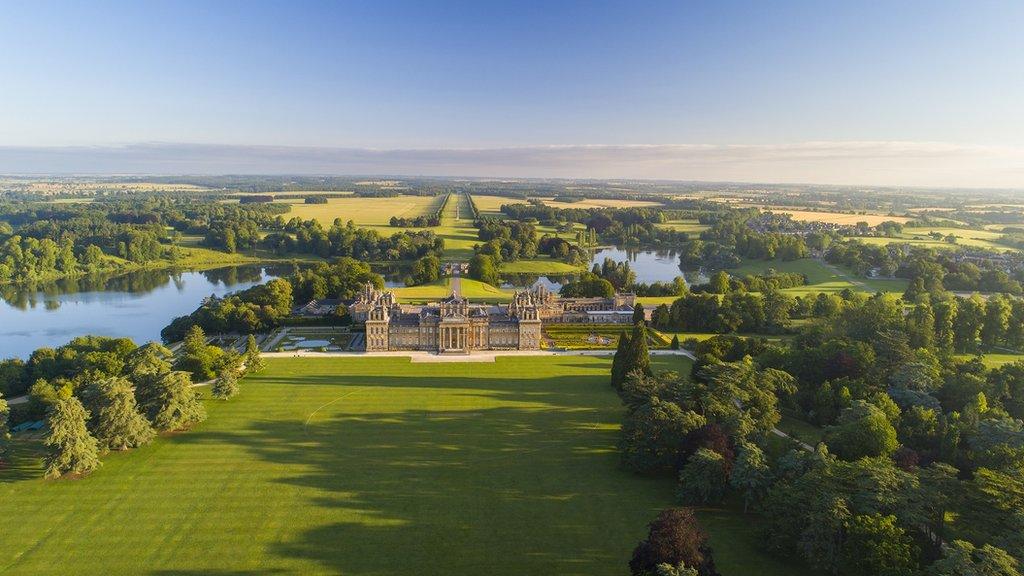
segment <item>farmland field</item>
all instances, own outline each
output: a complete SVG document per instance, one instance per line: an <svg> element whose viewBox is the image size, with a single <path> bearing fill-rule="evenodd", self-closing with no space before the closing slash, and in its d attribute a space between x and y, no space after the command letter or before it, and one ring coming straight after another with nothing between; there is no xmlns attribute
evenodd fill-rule
<svg viewBox="0 0 1024 576"><path fill-rule="evenodd" d="M403 196L375 198L371 197L329 198L327 204L304 204L302 200L289 200L285 202L292 206L284 218L298 217L304 220L316 219L325 227L330 227L335 218L341 218L342 222L353 220L356 225L362 227L387 227L391 233L399 229L387 226L392 216L411 218L428 214L437 209L445 196Z"/></svg>
<svg viewBox="0 0 1024 576"><path fill-rule="evenodd" d="M886 245L893 243L906 243L918 246L925 246L942 249L954 249L965 246L977 247L997 251L1009 251L1013 249L995 242L1002 234L998 231L942 227L906 227L902 233L893 238L877 237L858 237L857 239L867 244ZM930 233L938 233L944 236L952 234L957 237L956 243L951 243L929 236Z"/></svg>
<svg viewBox="0 0 1024 576"><path fill-rule="evenodd" d="M500 210L500 206L508 204L526 204L525 200L503 196L489 195L473 194L472 198L481 216L498 217L502 217Z"/></svg>
<svg viewBox="0 0 1024 576"><path fill-rule="evenodd" d="M839 212L823 212L772 207L758 207L764 210L779 214L788 214L796 221L817 221L842 225L854 225L860 222L866 222L872 227L886 221L891 221L903 223L910 219L906 217L892 216L881 214L855 214Z"/></svg>
<svg viewBox="0 0 1024 576"><path fill-rule="evenodd" d="M630 553L659 509L675 504L673 479L638 477L619 468L615 444L623 407L607 383L609 360L589 357L499 357L495 363L413 364L402 358L269 359L266 371L242 381L242 394L229 402L208 402L209 419L192 431L163 437L141 450L107 455L100 470L81 480L44 481L24 446L13 466L0 472L0 515L8 519L0 536L0 564L5 574L250 574L499 575L548 574L600 576L625 574ZM755 518L728 507L700 510L723 576L801 574L801 570L758 553ZM655 368L688 371L687 359L654 358Z"/></svg>
<svg viewBox="0 0 1024 576"><path fill-rule="evenodd" d="M638 200L616 199L587 199L577 202L562 202L550 199L543 199L544 205L560 208L577 208L581 209L594 208L616 208L639 207L649 207L662 206L657 202Z"/></svg>

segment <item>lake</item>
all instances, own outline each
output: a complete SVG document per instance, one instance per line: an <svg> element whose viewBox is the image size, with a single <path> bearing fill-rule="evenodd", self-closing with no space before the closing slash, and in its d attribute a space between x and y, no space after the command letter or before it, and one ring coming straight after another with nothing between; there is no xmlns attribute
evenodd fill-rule
<svg viewBox="0 0 1024 576"><path fill-rule="evenodd" d="M604 247L596 249L587 268L592 268L594 264L601 265L607 257L616 262L628 262L636 275L637 282L650 284L657 281L671 282L678 276L684 276L689 283L696 284L707 282L707 277L703 271L681 271L678 252L665 250L640 250L615 247ZM539 282L556 293L564 283L574 280L578 275L541 276L525 274L503 275L504 288L518 288L531 287Z"/></svg>
<svg viewBox="0 0 1024 576"><path fill-rule="evenodd" d="M129 337L139 344L160 339L160 330L176 317L190 313L197 308L205 297L238 291L292 272L292 266L241 266L198 272L143 271L115 277L92 277L56 282L34 287L2 286L0 293L0 358L17 357L27 358L36 348L60 346L75 337L88 334L115 337Z"/></svg>

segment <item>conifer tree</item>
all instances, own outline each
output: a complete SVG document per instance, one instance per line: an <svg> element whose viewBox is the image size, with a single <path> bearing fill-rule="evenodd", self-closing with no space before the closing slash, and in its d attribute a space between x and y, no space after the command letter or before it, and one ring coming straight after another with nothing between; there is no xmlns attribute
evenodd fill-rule
<svg viewBox="0 0 1024 576"><path fill-rule="evenodd" d="M670 345L670 349L675 350L679 350L681 346L680 347L680 342L678 336L679 335L673 335L672 341L671 341Z"/></svg>
<svg viewBox="0 0 1024 576"><path fill-rule="evenodd" d="M96 469L99 465L97 441L88 431L86 424L89 414L78 399L72 396L57 399L48 416L49 432L43 443L49 448L46 460L45 477L55 478L68 473L84 474Z"/></svg>
<svg viewBox="0 0 1024 576"><path fill-rule="evenodd" d="M634 371L639 371L647 376L653 375L650 362L649 350L647 341L648 335L646 326L642 323L635 323L632 334L630 338L630 345L627 351L623 375L624 377Z"/></svg>
<svg viewBox="0 0 1024 576"><path fill-rule="evenodd" d="M261 355L254 336L250 334L247 339L247 343L244 355L246 371L255 373L261 371L265 367L265 363Z"/></svg>
<svg viewBox="0 0 1024 576"><path fill-rule="evenodd" d="M8 426L9 410L8 404L3 398L2 392L0 394L0 463L5 460L8 449L10 435Z"/></svg>
<svg viewBox="0 0 1024 576"><path fill-rule="evenodd" d="M178 371L161 373L146 379L143 384L143 388L138 391L140 404L144 413L157 431L164 431L185 429L204 420L206 416L205 410L191 385L192 381L188 373Z"/></svg>
<svg viewBox="0 0 1024 576"><path fill-rule="evenodd" d="M631 345L629 335L623 330L619 337L616 351L614 355L611 370L611 383L614 388L620 389L626 374L624 370L627 355Z"/></svg>
<svg viewBox="0 0 1024 576"><path fill-rule="evenodd" d="M214 382L212 389L212 395L216 398L226 400L234 396L238 393L239 389L236 375L232 369L223 369Z"/></svg>
<svg viewBox="0 0 1024 576"><path fill-rule="evenodd" d="M125 450L143 445L151 441L155 434L153 428L139 410L131 383L126 378L117 377L108 379L97 384L96 410L93 415L94 433L101 450Z"/></svg>
<svg viewBox="0 0 1024 576"><path fill-rule="evenodd" d="M639 323L646 323L644 307L641 303L635 303L633 310L632 320L634 324Z"/></svg>
<svg viewBox="0 0 1024 576"><path fill-rule="evenodd" d="M201 327L197 325L193 325L187 331L182 344L182 351L187 355L200 355L204 350L206 346L205 339L205 335Z"/></svg>

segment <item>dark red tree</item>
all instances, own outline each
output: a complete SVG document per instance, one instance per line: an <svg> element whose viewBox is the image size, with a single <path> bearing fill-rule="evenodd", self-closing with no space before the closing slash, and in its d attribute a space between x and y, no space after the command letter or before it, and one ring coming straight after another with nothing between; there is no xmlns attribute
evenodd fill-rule
<svg viewBox="0 0 1024 576"><path fill-rule="evenodd" d="M707 543L707 538L691 508L671 508L662 511L654 521L649 524L649 534L647 539L639 543L629 564L631 572L634 576L641 576L652 571L658 564L665 563L676 566L682 563L689 567L697 569L700 576L719 576L714 564L711 550Z"/></svg>

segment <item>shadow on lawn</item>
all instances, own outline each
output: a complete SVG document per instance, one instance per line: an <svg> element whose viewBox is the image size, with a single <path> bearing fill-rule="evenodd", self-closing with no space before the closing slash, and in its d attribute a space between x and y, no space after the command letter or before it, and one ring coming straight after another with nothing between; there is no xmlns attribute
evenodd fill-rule
<svg viewBox="0 0 1024 576"><path fill-rule="evenodd" d="M238 443L265 461L290 466L295 472L275 481L306 488L317 507L312 525L299 539L269 545L271 554L314 561L331 571L346 574L511 574L618 574L623 572L630 551L656 510L671 502L672 484L639 479L619 469L615 445L621 408L615 395L595 394L595 386L607 386L605 377L559 377L501 380L447 377L312 375L300 378L266 378L274 383L333 385L343 394L350 389L381 396L380 406L387 407L389 388L434 388L451 399L450 405L437 410L403 409L365 413L346 412L344 402L322 412L307 428L302 421L256 421L240 432L196 432L180 438L184 442ZM483 408L478 401L465 401L466 394L513 405Z"/></svg>

